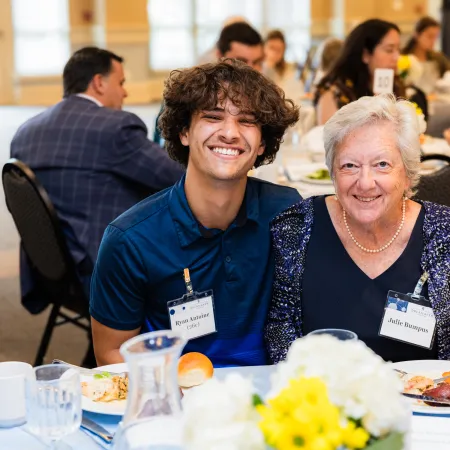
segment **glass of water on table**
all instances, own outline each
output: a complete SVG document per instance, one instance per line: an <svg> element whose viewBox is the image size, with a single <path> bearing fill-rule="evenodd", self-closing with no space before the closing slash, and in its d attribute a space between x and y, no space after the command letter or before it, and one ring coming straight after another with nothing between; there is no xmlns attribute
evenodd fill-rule
<svg viewBox="0 0 450 450"><path fill-rule="evenodd" d="M81 388L79 372L66 364L37 366L34 370L35 377L26 383L27 430L53 449L70 449L71 447L63 443L61 439L77 430L81 423Z"/></svg>

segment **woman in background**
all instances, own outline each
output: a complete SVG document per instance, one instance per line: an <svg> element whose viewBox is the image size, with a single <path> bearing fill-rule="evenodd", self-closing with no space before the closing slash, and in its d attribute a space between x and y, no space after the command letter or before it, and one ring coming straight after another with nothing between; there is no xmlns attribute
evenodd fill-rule
<svg viewBox="0 0 450 450"><path fill-rule="evenodd" d="M263 73L285 91L287 97L291 98L298 103L301 97L304 93L304 86L302 82L299 78L297 68L295 64L289 63L285 60L286 42L284 35L280 30L272 30L267 36L264 46L265 60L264 59Z"/></svg>
<svg viewBox="0 0 450 450"><path fill-rule="evenodd" d="M400 30L396 24L377 19L370 19L357 26L348 36L338 58L330 71L318 85L314 100L316 108L317 124L322 125L338 110L343 106L358 99L363 96L373 96L372 86L375 69L381 68L397 70L397 62L400 52ZM399 78L395 76L394 83L394 94L398 97L405 97L404 85Z"/></svg>
<svg viewBox="0 0 450 450"><path fill-rule="evenodd" d="M440 32L440 23L431 17L423 17L416 23L414 34L403 49L401 54L411 54L415 56L422 66L422 74L420 78L413 83L427 95L434 92L436 81L441 78L446 71L450 70L450 62L443 53L434 51L434 48Z"/></svg>

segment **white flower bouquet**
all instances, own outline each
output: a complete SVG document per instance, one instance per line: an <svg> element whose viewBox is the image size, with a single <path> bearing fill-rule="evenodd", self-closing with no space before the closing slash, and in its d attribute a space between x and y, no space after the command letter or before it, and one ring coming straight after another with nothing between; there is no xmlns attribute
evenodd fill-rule
<svg viewBox="0 0 450 450"><path fill-rule="evenodd" d="M223 381L213 379L187 393L183 400L185 415L185 445L188 450L257 450L269 448L280 450L343 450L360 449L383 450L406 450L405 438L409 427L411 413L407 402L401 394L402 383L390 366L359 341L339 341L330 336L320 335L299 339L292 344L285 362L278 364L272 378L271 389L264 402L256 393L252 382L235 373L230 375Z"/></svg>

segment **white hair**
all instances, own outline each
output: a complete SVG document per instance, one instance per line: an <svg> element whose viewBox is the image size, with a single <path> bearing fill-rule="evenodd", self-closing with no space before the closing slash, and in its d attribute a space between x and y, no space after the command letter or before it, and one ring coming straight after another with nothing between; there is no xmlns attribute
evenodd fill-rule
<svg viewBox="0 0 450 450"><path fill-rule="evenodd" d="M420 159L421 150L419 136L421 131L420 120L415 104L405 100L397 100L393 94L384 94L375 96L364 96L355 101L344 106L333 115L326 123L324 127L324 140L326 164L333 179L334 177L333 166L337 150L347 136L353 131L366 125L371 124L375 125L381 121L385 121L394 125L397 137L398 148L400 152L407 176L411 184L408 196L412 195L419 181Z"/></svg>

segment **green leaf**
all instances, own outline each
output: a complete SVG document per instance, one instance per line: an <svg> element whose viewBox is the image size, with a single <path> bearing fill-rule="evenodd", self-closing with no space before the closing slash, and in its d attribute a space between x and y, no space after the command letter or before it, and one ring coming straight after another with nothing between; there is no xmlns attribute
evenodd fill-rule
<svg viewBox="0 0 450 450"><path fill-rule="evenodd" d="M303 446L305 442L303 438L299 436L295 436L297 437L294 437L294 445L296 445L298 447L303 447Z"/></svg>
<svg viewBox="0 0 450 450"><path fill-rule="evenodd" d="M404 446L404 435L400 433L392 433L385 438L377 441L371 445L367 446L364 450L403 450Z"/></svg>
<svg viewBox="0 0 450 450"><path fill-rule="evenodd" d="M259 405L264 404L264 403L261 397L257 394L253 394L252 401L253 399L253 406L255 407Z"/></svg>
<svg viewBox="0 0 450 450"><path fill-rule="evenodd" d="M111 374L108 372L103 372L99 374L95 374L94 373L93 378L96 379L111 378Z"/></svg>

